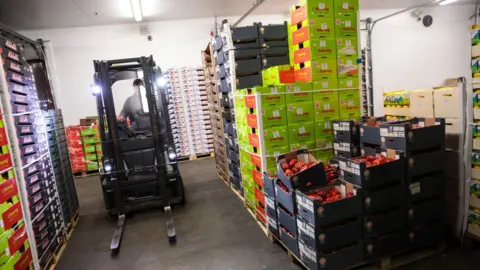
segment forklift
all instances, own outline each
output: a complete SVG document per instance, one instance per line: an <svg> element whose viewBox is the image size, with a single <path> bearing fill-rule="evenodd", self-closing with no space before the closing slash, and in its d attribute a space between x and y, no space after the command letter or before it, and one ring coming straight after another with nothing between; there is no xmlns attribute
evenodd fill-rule
<svg viewBox="0 0 480 270"><path fill-rule="evenodd" d="M98 124L103 154L100 172L100 177L104 200L109 219L117 221L110 247L113 256L119 253L127 215L139 210L162 207L166 216L166 226L169 242L176 243L176 235L172 213L172 205L185 205L185 194L183 181L178 168L177 156L173 139L171 125L168 115L168 103L165 92L165 82L160 69L156 67L153 56L145 57L104 61L94 60L94 84L92 88L92 92L96 98L98 117ZM144 85L140 94L143 116L150 120L148 129L136 130L129 126L127 121L118 119L114 104L114 92L111 87L118 81L136 79L143 74Z"/></svg>

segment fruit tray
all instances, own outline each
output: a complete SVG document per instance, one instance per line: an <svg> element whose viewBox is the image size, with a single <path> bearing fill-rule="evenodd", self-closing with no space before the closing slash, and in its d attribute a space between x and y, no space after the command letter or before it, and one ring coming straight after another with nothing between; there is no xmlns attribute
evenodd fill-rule
<svg viewBox="0 0 480 270"><path fill-rule="evenodd" d="M365 214L371 214L387 210L392 208L401 207L405 205L405 187L403 183L401 183L396 185L385 187L379 190L378 189L373 191L372 190L362 189L362 194L363 198L364 206L363 210Z"/></svg>
<svg viewBox="0 0 480 270"><path fill-rule="evenodd" d="M347 220L347 222L338 224L324 228L318 226L314 227L297 215L298 239L313 250L325 252L351 244L357 243L362 237L362 224L360 219Z"/></svg>
<svg viewBox="0 0 480 270"><path fill-rule="evenodd" d="M439 148L445 148L445 119L439 118L434 119L432 118L415 118L408 123L380 124L380 133L382 145L387 148L395 149L404 151L408 155L412 154L412 152Z"/></svg>
<svg viewBox="0 0 480 270"><path fill-rule="evenodd" d="M387 185L399 182L404 183L406 175L405 173L406 161L402 151L385 150L379 151L378 155L364 156L353 159L339 157L338 160L339 161L340 173L344 180L353 184L360 186L365 189L370 189Z"/></svg>
<svg viewBox="0 0 480 270"><path fill-rule="evenodd" d="M408 200L413 202L444 195L445 178L444 174L441 172L435 174L423 177L419 179L409 180L407 184L408 186Z"/></svg>
<svg viewBox="0 0 480 270"><path fill-rule="evenodd" d="M23 65L19 64L14 61L8 59L4 59L4 69L7 70L12 71L25 75L30 75L32 74L30 70L28 65Z"/></svg>
<svg viewBox="0 0 480 270"><path fill-rule="evenodd" d="M334 184L304 193L300 190L296 190L296 201L298 214L309 223L314 226L324 226L340 222L344 220L360 216L362 212L362 198L360 194L360 188L342 180L337 180Z"/></svg>
<svg viewBox="0 0 480 270"><path fill-rule="evenodd" d="M325 254L320 251L317 251L309 247L301 241L298 242L300 253L300 258L305 265L311 270L328 269L347 269L354 266L358 265L362 262L363 258L363 245L361 241L352 245L340 248L340 249Z"/></svg>
<svg viewBox="0 0 480 270"><path fill-rule="evenodd" d="M300 189L305 190L327 185L327 180L323 163L318 161L306 150L301 150L289 153L285 155L280 155L277 159L277 166L278 176L281 181L289 190ZM281 165L287 162L292 162L290 161L295 160L307 163L313 162L313 165L293 175L288 175L284 172Z"/></svg>
<svg viewBox="0 0 480 270"><path fill-rule="evenodd" d="M277 205L277 220L279 225L280 225L286 229L291 233L293 237L297 238L297 224L295 215L293 213L289 213L282 205L278 204Z"/></svg>
<svg viewBox="0 0 480 270"><path fill-rule="evenodd" d="M360 156L360 149L358 145L354 143L347 142L343 142L336 140L334 140L334 153L336 158L351 158L355 157Z"/></svg>
<svg viewBox="0 0 480 270"><path fill-rule="evenodd" d="M258 74L241 76L237 76L236 87L236 89L244 89L254 87L260 85L262 85L263 81L262 80L262 75L260 71Z"/></svg>
<svg viewBox="0 0 480 270"><path fill-rule="evenodd" d="M404 250L406 242L405 235L406 234L404 230L382 236L374 238L370 238L364 239L364 261L368 262L377 260L387 256L392 255Z"/></svg>
<svg viewBox="0 0 480 270"><path fill-rule="evenodd" d="M299 257L299 248L297 238L293 236L291 232L290 232L284 227L279 223L278 222L279 234L279 239L288 249L289 250L298 257Z"/></svg>
<svg viewBox="0 0 480 270"><path fill-rule="evenodd" d="M363 236L366 238L372 238L377 237L401 230L405 230L406 222L405 211L404 206L393 210L388 210L384 212L368 215L363 218Z"/></svg>
<svg viewBox="0 0 480 270"><path fill-rule="evenodd" d="M334 132L335 140L343 142L347 142L351 143L355 142L359 142L360 138L359 124L353 121L333 121L333 128Z"/></svg>
<svg viewBox="0 0 480 270"><path fill-rule="evenodd" d="M41 201L43 201L47 199L47 194L43 191L41 191L36 194L28 197L29 205L33 205L40 202Z"/></svg>

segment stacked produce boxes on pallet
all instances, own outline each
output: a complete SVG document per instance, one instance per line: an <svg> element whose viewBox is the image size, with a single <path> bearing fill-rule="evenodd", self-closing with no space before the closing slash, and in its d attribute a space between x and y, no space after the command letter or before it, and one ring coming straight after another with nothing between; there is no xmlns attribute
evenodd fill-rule
<svg viewBox="0 0 480 270"><path fill-rule="evenodd" d="M102 157L101 141L98 127L91 126L89 127L84 127L80 130L80 134L83 147L83 150L85 154L86 166L87 171L97 171L102 165L101 159Z"/></svg>
<svg viewBox="0 0 480 270"><path fill-rule="evenodd" d="M480 25L474 25L471 27L472 49L472 62L471 62L473 82L472 86L473 90L473 119L472 131L473 138L472 149L472 168L470 186L470 194L468 214L468 233L480 237L480 131L480 85Z"/></svg>
<svg viewBox="0 0 480 270"><path fill-rule="evenodd" d="M227 183L229 183L229 171L226 153L226 149L223 128L223 122L222 111L220 103L219 92L217 86L216 74L217 74L213 49L213 45L209 44L206 50L202 52L202 58L204 65L204 72L206 80L206 85L210 114L210 119L212 128L212 132L215 156L217 172L220 178Z"/></svg>
<svg viewBox="0 0 480 270"><path fill-rule="evenodd" d="M22 251L26 248L24 244L27 236L29 241L33 264L36 269L41 269L47 266L57 248L63 242L65 231L61 206L58 195L56 180L52 166L52 160L58 153L50 151L43 116L40 109L37 91L31 69L27 63L21 47L10 41L0 37L2 43L1 52L3 65L1 70L2 77L0 82L2 90L1 94L3 122L7 128L8 139L10 143L11 163L7 166L12 166L17 183L23 211L16 209L17 213L24 212L24 225L16 228L26 230L26 234L21 232L15 236L17 248L23 246ZM3 154L8 155L8 147L4 146ZM20 254L14 253L14 258L21 258ZM12 254L11 251L4 254ZM8 202L4 206L8 207Z"/></svg>
<svg viewBox="0 0 480 270"><path fill-rule="evenodd" d="M83 126L70 126L66 128L66 137L69 155L71 163L73 173L86 172L87 170L87 165L85 157L85 154L80 134L80 132L83 128Z"/></svg>
<svg viewBox="0 0 480 270"><path fill-rule="evenodd" d="M67 142L62 114L60 110L56 111L52 110L44 113L45 125L46 125L48 141L51 153L58 153L58 157L52 160L53 168L61 205L64 223L66 225L70 224L77 213L79 209L79 204L72 169L72 164L70 161L70 154L67 146Z"/></svg>

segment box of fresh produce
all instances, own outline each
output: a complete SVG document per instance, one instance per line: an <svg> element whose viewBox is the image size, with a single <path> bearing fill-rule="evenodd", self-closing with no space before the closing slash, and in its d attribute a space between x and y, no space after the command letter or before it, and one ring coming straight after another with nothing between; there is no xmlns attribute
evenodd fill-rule
<svg viewBox="0 0 480 270"><path fill-rule="evenodd" d="M271 197L274 201L275 199L275 187L274 189L276 178L270 178L265 172L263 175L263 186L265 195Z"/></svg>
<svg viewBox="0 0 480 270"><path fill-rule="evenodd" d="M300 188L301 189L312 188L322 186L327 184L327 181L323 163L318 161L306 150L298 150L298 151L289 153L284 155L280 155L277 159L277 163L278 177L289 190Z"/></svg>
<svg viewBox="0 0 480 270"><path fill-rule="evenodd" d="M298 257L299 255L298 242L296 237L284 227L279 223L278 224L278 228L279 232L280 240L287 248L289 250Z"/></svg>
<svg viewBox="0 0 480 270"><path fill-rule="evenodd" d="M358 217L362 211L361 195L359 194L360 188L342 180L338 180L333 184L320 188L304 192L296 190L295 194L298 213L302 218L314 226L323 226L339 222L348 219Z"/></svg>
<svg viewBox="0 0 480 270"><path fill-rule="evenodd" d="M313 226L299 216L297 216L298 239L313 250L315 250L327 252L334 249L356 243L362 238L362 224L359 218L350 219L343 221L332 226L325 227L317 226Z"/></svg>
<svg viewBox="0 0 480 270"><path fill-rule="evenodd" d="M416 151L433 149L445 147L445 119L441 118L415 118L406 122L398 123L384 123L380 125L380 133L382 145L387 148L395 149L404 151L407 156L412 152Z"/></svg>
<svg viewBox="0 0 480 270"><path fill-rule="evenodd" d="M398 207L405 206L405 185L402 183L391 186L384 187L381 189L377 189L369 190L364 188L363 191L364 213L371 214L379 212Z"/></svg>
<svg viewBox="0 0 480 270"><path fill-rule="evenodd" d="M444 216L445 207L445 203L442 197L436 198L426 201L422 201L417 203L411 203L407 208L407 220L408 224L413 225L419 224L436 221L441 221Z"/></svg>
<svg viewBox="0 0 480 270"><path fill-rule="evenodd" d="M437 150L417 153L409 156L407 160L408 168L408 173L412 176L418 176L426 174L443 170L444 164L443 162L438 162L444 160L445 156L445 150L442 148Z"/></svg>
<svg viewBox="0 0 480 270"><path fill-rule="evenodd" d="M389 234L393 232L401 230L404 231L405 229L406 223L404 207L398 207L400 208L392 209L374 214L366 215L363 219L363 236L366 238L373 238Z"/></svg>
<svg viewBox="0 0 480 270"><path fill-rule="evenodd" d="M279 238L279 229L278 231L279 226L278 224L276 212L275 213L273 216L268 213L270 212L267 212L266 219L266 223L268 228L270 232L278 238Z"/></svg>
<svg viewBox="0 0 480 270"><path fill-rule="evenodd" d="M352 159L339 157L338 160L340 169L340 173L344 180L356 185L360 186L365 189L369 189L399 182L403 183L406 176L406 159L402 151L397 151L389 149L385 149L381 150L377 150L377 154L370 155L353 158Z"/></svg>
<svg viewBox="0 0 480 270"><path fill-rule="evenodd" d="M285 228L286 230L290 232L293 237L297 238L297 228L296 217L294 213L290 212L286 209L280 204L277 204L277 218L278 224Z"/></svg>
<svg viewBox="0 0 480 270"><path fill-rule="evenodd" d="M300 254L300 258L305 265L311 270L328 269L348 269L355 266L360 264L363 259L363 245L361 241L351 245L342 247L338 249L327 252L318 251L313 249L309 247L300 240L298 243Z"/></svg>
<svg viewBox="0 0 480 270"><path fill-rule="evenodd" d="M341 158L339 157L346 158L351 158L355 157L360 156L360 150L359 145L355 143L345 142L335 140L333 145L334 147L334 153L336 158Z"/></svg>
<svg viewBox="0 0 480 270"><path fill-rule="evenodd" d="M276 209L277 208L275 203L275 199L265 194L265 202L266 214L272 217L275 217L275 219L277 218L277 214Z"/></svg>
<svg viewBox="0 0 480 270"><path fill-rule="evenodd" d="M288 187L284 185L282 181L276 179L275 184L275 198L276 202L280 204L289 212L293 214L295 214L296 213L295 208L295 191L291 189L288 189Z"/></svg>
<svg viewBox="0 0 480 270"><path fill-rule="evenodd" d="M412 249L419 248L433 245L433 244L442 242L444 239L445 228L444 227L443 222L431 222L424 224L416 224L411 226L407 232L407 243L406 249Z"/></svg>
<svg viewBox="0 0 480 270"><path fill-rule="evenodd" d="M410 201L419 201L443 195L445 188L445 177L443 172L439 172L435 174L413 179L408 183L408 195Z"/></svg>
<svg viewBox="0 0 480 270"><path fill-rule="evenodd" d="M359 124L358 122L352 121L333 121L333 127L335 139L339 141L352 143L353 142L359 142L360 137Z"/></svg>
<svg viewBox="0 0 480 270"><path fill-rule="evenodd" d="M381 146L380 133L380 124L385 122L387 121L386 117L366 117L362 119L362 123L359 127L360 131L360 140L362 144L369 144Z"/></svg>

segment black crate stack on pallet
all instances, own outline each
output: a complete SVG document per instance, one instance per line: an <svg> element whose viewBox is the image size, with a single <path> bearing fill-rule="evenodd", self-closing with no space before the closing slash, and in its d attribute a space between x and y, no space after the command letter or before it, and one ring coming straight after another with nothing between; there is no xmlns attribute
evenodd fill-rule
<svg viewBox="0 0 480 270"><path fill-rule="evenodd" d="M405 249L405 228L406 224L405 213L405 195L406 159L401 151L390 150L377 148L375 153L365 156L355 158L347 157L337 157L341 171L341 178L346 181L362 188L362 226L364 262L368 262L381 259L386 256L395 254ZM360 140L361 126L351 121L339 122L334 120L334 126L336 139L353 143L357 145Z"/></svg>
<svg viewBox="0 0 480 270"><path fill-rule="evenodd" d="M407 239L406 246L408 250L435 244L441 244L444 239L444 212L445 206L444 197L445 175L442 162L445 157L445 119L417 118L405 123L380 124L380 141L383 147L403 151L406 159L406 193Z"/></svg>
<svg viewBox="0 0 480 270"><path fill-rule="evenodd" d="M65 230L59 198L51 161L44 120L40 106L34 76L21 47L13 42L1 42L7 46L1 46L2 61L7 61L8 65L3 68L5 78L1 80L2 115L4 123L7 127L13 159L18 188L20 192L26 227L32 252L32 257L35 268L42 269L47 266L57 248L64 241Z"/></svg>
<svg viewBox="0 0 480 270"><path fill-rule="evenodd" d="M51 110L47 112L44 112L44 116L48 142L52 159L53 169L54 173L61 205L64 223L67 227L71 226L79 208L79 204L74 180L74 176L72 172L68 149L66 140L65 131L61 110Z"/></svg>
<svg viewBox="0 0 480 270"><path fill-rule="evenodd" d="M351 121L333 121L334 139L334 155L335 159L340 158L351 158L356 157L360 155L360 144L359 146L360 133L358 123Z"/></svg>

